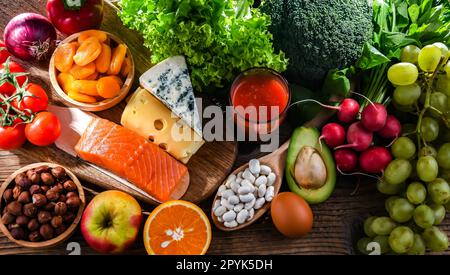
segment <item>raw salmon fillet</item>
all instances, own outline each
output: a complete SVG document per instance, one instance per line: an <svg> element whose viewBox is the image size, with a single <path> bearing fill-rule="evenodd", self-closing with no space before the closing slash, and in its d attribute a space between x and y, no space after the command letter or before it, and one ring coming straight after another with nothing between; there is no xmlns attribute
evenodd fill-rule
<svg viewBox="0 0 450 275"><path fill-rule="evenodd" d="M87 161L106 169L127 180L158 200L163 202L171 198L171 194L177 189L177 185L182 184L188 171L187 167L172 157L161 148L130 130L107 120L94 117L74 148L80 157Z"/></svg>

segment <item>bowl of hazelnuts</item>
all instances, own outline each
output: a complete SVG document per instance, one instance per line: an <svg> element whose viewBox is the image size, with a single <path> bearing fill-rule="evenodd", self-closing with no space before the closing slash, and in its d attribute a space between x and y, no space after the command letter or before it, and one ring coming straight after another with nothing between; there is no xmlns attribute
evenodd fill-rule
<svg viewBox="0 0 450 275"><path fill-rule="evenodd" d="M50 163L36 163L21 168L8 177L0 188L0 209L1 213L0 226L1 231L12 241L22 246L33 248L40 248L56 246L69 238L79 224L85 205L85 197L83 189L77 177L67 169L59 165Z"/></svg>

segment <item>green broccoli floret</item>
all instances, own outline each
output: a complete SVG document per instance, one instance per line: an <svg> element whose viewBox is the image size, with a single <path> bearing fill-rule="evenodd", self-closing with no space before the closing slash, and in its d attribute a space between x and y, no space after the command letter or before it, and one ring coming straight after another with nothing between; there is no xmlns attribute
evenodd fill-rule
<svg viewBox="0 0 450 275"><path fill-rule="evenodd" d="M372 17L372 9L367 0L266 0L261 9L272 17L272 25L270 29L274 38L274 48L284 51L290 62L287 73L289 77L294 79L316 83L324 78L329 70L337 68L344 68L354 63L360 56L364 43L371 40L373 30Z"/></svg>

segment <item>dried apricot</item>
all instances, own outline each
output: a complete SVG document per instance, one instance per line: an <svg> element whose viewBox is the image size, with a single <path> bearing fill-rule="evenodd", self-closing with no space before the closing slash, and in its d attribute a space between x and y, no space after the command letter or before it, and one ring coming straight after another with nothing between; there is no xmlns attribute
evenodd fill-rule
<svg viewBox="0 0 450 275"><path fill-rule="evenodd" d="M83 94L73 91L69 91L68 94L69 97L77 101L87 103L93 103L97 102L97 101L95 97Z"/></svg>
<svg viewBox="0 0 450 275"><path fill-rule="evenodd" d="M111 59L111 49L108 45L104 44L102 44L102 49L101 53L95 61L97 71L101 73L106 73L108 70L110 65Z"/></svg>
<svg viewBox="0 0 450 275"><path fill-rule="evenodd" d="M63 91L67 93L70 90L73 83L75 79L74 78L71 74L67 73L61 73L57 76L57 80L59 85L62 89Z"/></svg>
<svg viewBox="0 0 450 275"><path fill-rule="evenodd" d="M92 62L84 66L80 66L76 64L72 66L72 67L70 70L70 74L76 79L85 79L95 73L95 64L96 63Z"/></svg>
<svg viewBox="0 0 450 275"><path fill-rule="evenodd" d="M108 72L107 71L108 75L116 75L120 72L121 68L126 56L127 50L126 46L123 44L119 44L113 51L111 61Z"/></svg>
<svg viewBox="0 0 450 275"><path fill-rule="evenodd" d="M114 76L107 76L99 79L97 83L97 91L100 96L104 98L112 98L118 95L121 89L118 82L117 81Z"/></svg>
<svg viewBox="0 0 450 275"><path fill-rule="evenodd" d="M81 93L87 95L94 96L98 96L97 87L97 81L95 80L74 80L71 87L71 91L78 92L76 93Z"/></svg>
<svg viewBox="0 0 450 275"><path fill-rule="evenodd" d="M89 76L84 79L86 80L97 80L99 74L97 73L99 72L95 72Z"/></svg>
<svg viewBox="0 0 450 275"><path fill-rule="evenodd" d="M126 57L122 65L120 73L122 77L126 77L129 73L131 70L131 66L132 66L130 57Z"/></svg>
<svg viewBox="0 0 450 275"><path fill-rule="evenodd" d="M78 38L78 42L80 43L84 42L87 38L91 37L95 37L102 43L106 41L107 39L108 38L106 33L102 31L96 30L88 30L81 32Z"/></svg>
<svg viewBox="0 0 450 275"><path fill-rule="evenodd" d="M94 61L101 54L102 46L102 45L96 37L89 37L81 43L74 56L73 59L76 64L80 66L84 66Z"/></svg>
<svg viewBox="0 0 450 275"><path fill-rule="evenodd" d="M76 44L70 43L66 43L61 45L55 50L54 57L54 63L56 68L61 72L68 72L72 66L73 62L73 58L77 50Z"/></svg>

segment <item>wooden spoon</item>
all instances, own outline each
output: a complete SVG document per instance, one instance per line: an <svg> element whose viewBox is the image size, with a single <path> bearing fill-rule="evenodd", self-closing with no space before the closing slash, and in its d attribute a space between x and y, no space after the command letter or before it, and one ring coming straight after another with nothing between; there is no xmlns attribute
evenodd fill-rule
<svg viewBox="0 0 450 275"><path fill-rule="evenodd" d="M276 175L276 179L273 185L274 187L274 196L278 194L283 180L286 156L290 141L288 140L278 148L278 149L271 153L258 159L260 163L269 166ZM211 216L213 222L217 228L223 231L232 231L239 230L246 227L250 225L260 218L270 207L271 203L270 202L266 202L263 207L255 211L254 217L251 220L232 228L225 227L223 223L219 222L217 218L214 214L214 203L219 197L216 193L211 210ZM335 112L328 110L322 110L315 118L311 120L304 124L304 127L318 127L330 118ZM240 172L245 170L249 166L248 162L235 170L231 173L236 175Z"/></svg>

